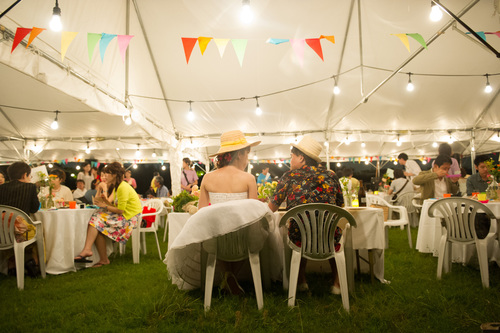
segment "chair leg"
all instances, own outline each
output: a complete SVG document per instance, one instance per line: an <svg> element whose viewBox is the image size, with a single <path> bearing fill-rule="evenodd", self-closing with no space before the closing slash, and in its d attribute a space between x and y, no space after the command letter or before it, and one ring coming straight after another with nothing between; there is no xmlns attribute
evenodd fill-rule
<svg viewBox="0 0 500 333"><path fill-rule="evenodd" d="M405 226L407 227L408 239L409 243L409 247L412 248L412 241L410 224L409 223Z"/></svg>
<svg viewBox="0 0 500 333"><path fill-rule="evenodd" d="M147 253L146 244L145 232L140 232L141 236L141 249L144 256Z"/></svg>
<svg viewBox="0 0 500 333"><path fill-rule="evenodd" d="M140 234L139 227L136 228L132 230L132 245L133 263L135 264L139 264L140 258Z"/></svg>
<svg viewBox="0 0 500 333"><path fill-rule="evenodd" d="M205 291L204 308L206 313L210 308L211 304L212 293L214 278L216 262L216 255L214 254L208 254L206 267L205 286Z"/></svg>
<svg viewBox="0 0 500 333"><path fill-rule="evenodd" d="M292 251L290 270L289 287L289 294L288 303L289 307L291 307L295 306L295 301L297 286L298 276L300 265L301 257L301 253L300 253L296 251Z"/></svg>
<svg viewBox="0 0 500 333"><path fill-rule="evenodd" d="M165 218L164 236L163 241L164 243L166 240L167 233L168 227L168 218Z"/></svg>
<svg viewBox="0 0 500 333"><path fill-rule="evenodd" d="M37 240L36 242L39 261L39 265L42 278L46 278L46 272L45 255L44 248L43 231L39 231L38 227L37 230L37 234L36 236ZM41 227L40 230L44 230Z"/></svg>
<svg viewBox="0 0 500 333"><path fill-rule="evenodd" d="M336 253L335 258L335 260L337 268L337 273L339 276L339 280L341 292L342 301L344 309L348 312L349 312L349 298L347 282L346 266L345 261L345 257L343 252L339 252L341 253Z"/></svg>
<svg viewBox="0 0 500 333"><path fill-rule="evenodd" d="M440 278L441 280L443 269L443 263L445 259L445 248L447 239L446 235L443 235L441 238L439 245L438 254L437 276L438 281Z"/></svg>
<svg viewBox="0 0 500 333"><path fill-rule="evenodd" d="M24 288L24 247L16 243L15 245L14 243L14 252L16 269L17 281L17 285L19 290L23 290Z"/></svg>
<svg viewBox="0 0 500 333"><path fill-rule="evenodd" d="M157 236L157 232L155 230L154 234L155 232L155 236L158 250L160 260L162 260L161 249L160 251L159 241Z"/></svg>
<svg viewBox="0 0 500 333"><path fill-rule="evenodd" d="M481 278L483 287L485 288L489 288L489 271L488 264L487 245L487 241L485 240L476 240L476 248L477 250L480 269Z"/></svg>
<svg viewBox="0 0 500 333"><path fill-rule="evenodd" d="M263 297L262 282L261 275L260 262L259 253L250 253L249 251L249 260L253 278L255 291L256 295L257 306L260 311L263 307Z"/></svg>
<svg viewBox="0 0 500 333"><path fill-rule="evenodd" d="M449 273L451 271L452 265L451 257L452 251L452 244L451 242L447 242L445 246L445 251L444 271L445 273Z"/></svg>

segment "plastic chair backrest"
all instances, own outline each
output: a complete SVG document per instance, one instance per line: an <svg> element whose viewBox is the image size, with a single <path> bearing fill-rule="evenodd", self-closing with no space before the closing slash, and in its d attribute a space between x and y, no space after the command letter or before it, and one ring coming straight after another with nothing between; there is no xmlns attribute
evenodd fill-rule
<svg viewBox="0 0 500 333"><path fill-rule="evenodd" d="M398 195L397 199L394 204L398 206L403 206L406 208L408 213L412 213L416 211L416 208L413 204L413 199L417 193L415 192L409 192L402 194Z"/></svg>
<svg viewBox="0 0 500 333"><path fill-rule="evenodd" d="M13 248L13 244L16 242L14 228L16 218L19 216L23 217L28 223L31 223L31 219L23 212L16 208L9 206L0 205L0 250L5 250Z"/></svg>
<svg viewBox="0 0 500 333"><path fill-rule="evenodd" d="M466 198L445 198L438 200L431 205L428 212L429 216L439 218L443 221L447 231L448 240L456 242L469 242L477 239L475 223L477 212L485 213L490 220L496 218L490 209L480 202Z"/></svg>
<svg viewBox="0 0 500 333"><path fill-rule="evenodd" d="M142 214L142 217L153 216L155 216L155 220L152 225L156 227L156 226L158 222L158 215L162 212L164 207L163 202L159 199L149 199L144 205L144 207L146 207L149 209L153 209L157 210L153 213Z"/></svg>
<svg viewBox="0 0 500 333"><path fill-rule="evenodd" d="M294 220L297 224L301 234L301 246L299 247L289 241L289 246L294 250L300 252L304 256L314 259L319 259L331 257L335 252L334 235L337 227L344 231L348 222L352 227L356 227L356 222L353 216L349 212L342 208L330 204L320 203L312 203L298 206L291 209L280 219L280 227L284 226L289 220Z"/></svg>

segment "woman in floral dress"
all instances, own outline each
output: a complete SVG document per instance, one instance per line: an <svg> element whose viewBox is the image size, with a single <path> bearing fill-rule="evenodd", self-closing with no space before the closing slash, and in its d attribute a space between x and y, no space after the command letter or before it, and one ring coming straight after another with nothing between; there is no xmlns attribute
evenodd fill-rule
<svg viewBox="0 0 500 333"><path fill-rule="evenodd" d="M93 267L100 267L110 263L106 251L106 237L118 242L125 244L130 237L132 230L138 223L142 209L140 199L135 191L124 179L125 170L121 164L117 162L113 162L105 167L102 172L106 183L108 191L107 196L103 194L95 198L94 204L100 207L92 216L89 223L85 245L83 249L77 257L75 257L75 262L92 262L86 258L93 255L92 246L95 242L100 259ZM107 200L110 197L114 198L112 203Z"/></svg>

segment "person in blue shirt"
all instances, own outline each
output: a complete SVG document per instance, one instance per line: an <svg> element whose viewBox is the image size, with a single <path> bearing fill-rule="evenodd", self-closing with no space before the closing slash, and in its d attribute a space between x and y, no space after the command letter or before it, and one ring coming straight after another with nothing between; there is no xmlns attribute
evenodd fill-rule
<svg viewBox="0 0 500 333"><path fill-rule="evenodd" d="M267 167L262 170L261 174L259 174L257 181L257 185L263 185L268 182L272 182L271 176L269 172L269 167Z"/></svg>

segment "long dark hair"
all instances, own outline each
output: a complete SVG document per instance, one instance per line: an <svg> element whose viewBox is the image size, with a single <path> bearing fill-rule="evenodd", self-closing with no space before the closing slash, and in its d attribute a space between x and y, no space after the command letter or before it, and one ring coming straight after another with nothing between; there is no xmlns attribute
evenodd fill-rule
<svg viewBox="0 0 500 333"><path fill-rule="evenodd" d="M91 163L90 162L86 162L84 163L83 164L82 171L84 175L86 175L90 176L91 174L92 166L89 170L87 174L84 169L87 165L91 166Z"/></svg>
<svg viewBox="0 0 500 333"><path fill-rule="evenodd" d="M250 152L250 147L246 147L239 150L234 151L221 154L216 156L216 165L217 169L224 167L233 163L238 155L238 154L243 153L246 151Z"/></svg>
<svg viewBox="0 0 500 333"><path fill-rule="evenodd" d="M108 187L108 195L110 195L113 191L115 189L120 185L124 178L125 170L122 165L118 162L114 162L110 164L108 164L103 168L102 172L108 174L116 175L116 177L115 182Z"/></svg>

